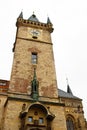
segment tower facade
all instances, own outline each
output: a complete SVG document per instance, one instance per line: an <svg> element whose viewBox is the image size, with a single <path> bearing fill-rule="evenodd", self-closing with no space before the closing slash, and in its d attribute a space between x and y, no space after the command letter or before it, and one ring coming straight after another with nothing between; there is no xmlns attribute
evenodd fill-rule
<svg viewBox="0 0 87 130"><path fill-rule="evenodd" d="M12 127L12 130L19 129L24 130L28 130L35 129L33 130L39 129L43 130L50 129L54 129L55 124L57 125L57 118L61 119L58 115L55 119L55 115L58 114L61 110L61 115L63 121L65 118L64 113L62 110L64 105L63 103L60 104L58 100L58 90L57 86L55 69L53 53L53 46L51 38L51 34L53 31L52 23L51 23L49 18L47 19L47 23L41 23L34 14L27 20L23 19L23 14L21 13L17 20L16 26L17 26L16 40L15 41L13 50L14 54L13 64L12 69L10 82L8 92L8 96L9 98L6 107L7 111L6 114L8 118L10 110L9 109L11 106L11 110L13 106L14 120L18 119L17 120L19 121L15 123L17 124L16 126L13 120L13 124L7 117L4 121L4 126L6 130L7 130L7 125L9 125L8 129ZM64 124L63 128L66 129L66 125L63 123L61 126ZM58 106L62 106L60 107L59 108L59 112L58 111ZM55 123L54 123L52 124L53 119ZM57 127L55 127L55 130L57 130ZM54 111L55 108L55 113Z"/></svg>
<svg viewBox="0 0 87 130"><path fill-rule="evenodd" d="M22 11L18 18L16 23L17 29L15 41L13 49L13 53L14 53L12 69L10 81L8 81L0 80L0 110L1 108L0 115L0 130L59 130L86 130L86 123L84 117L83 108L81 99L74 96L68 84L67 91L68 92L65 92L59 89L57 85L55 68L53 52L53 46L51 38L51 34L53 31L53 27L51 22L49 18L47 19L47 23L43 23L38 20L35 14L31 15L27 20L23 18L23 14Z"/></svg>
<svg viewBox="0 0 87 130"><path fill-rule="evenodd" d="M27 20L24 20L20 15L19 17L16 24L17 26L17 30L16 39L13 51L14 51L14 57L12 70L10 84L9 91L14 92L31 94L31 90L28 91L28 89L32 89L31 84L32 79L33 79L34 72L34 68L37 74L37 78L39 82L39 96L46 97L48 97L57 98L58 96L57 88L56 79L55 69L54 62L53 54L51 37L51 33L53 30L52 25L48 19L48 22L46 24L42 23L39 22L39 21L34 14Z"/></svg>

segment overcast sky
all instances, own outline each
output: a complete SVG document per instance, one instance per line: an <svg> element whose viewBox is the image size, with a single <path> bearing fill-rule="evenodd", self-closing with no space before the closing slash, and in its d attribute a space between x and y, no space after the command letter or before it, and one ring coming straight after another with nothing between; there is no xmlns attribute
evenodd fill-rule
<svg viewBox="0 0 87 130"><path fill-rule="evenodd" d="M47 16L49 16L52 23L53 23L54 31L52 34L52 39L54 52L55 62L58 87L66 92L67 86L66 78L68 78L68 81L74 95L79 97L83 99L83 103L85 114L86 119L87 117L87 66L87 0L1 0L0 3L0 79L2 79L9 80L10 78L12 64L13 58L12 47L13 49L13 44L15 41L16 29L16 25L15 27L16 20L19 15L21 11L23 11L24 19L27 19L32 15L33 11L34 11L39 21L43 22L47 22Z"/></svg>

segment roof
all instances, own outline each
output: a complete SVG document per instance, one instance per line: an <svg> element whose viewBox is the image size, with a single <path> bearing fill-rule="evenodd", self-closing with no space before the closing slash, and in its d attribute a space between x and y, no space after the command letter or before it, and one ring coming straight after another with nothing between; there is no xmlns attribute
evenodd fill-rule
<svg viewBox="0 0 87 130"><path fill-rule="evenodd" d="M18 18L23 18L23 13L22 10Z"/></svg>
<svg viewBox="0 0 87 130"><path fill-rule="evenodd" d="M49 17L47 19L47 24L52 24Z"/></svg>
<svg viewBox="0 0 87 130"><path fill-rule="evenodd" d="M28 19L28 20L36 22L40 22L39 21L34 13L33 15L31 15Z"/></svg>
<svg viewBox="0 0 87 130"><path fill-rule="evenodd" d="M69 98L72 99L70 98L75 99L82 100L80 98L75 96L71 93L66 92L60 89L58 89L58 93L59 97L65 98Z"/></svg>

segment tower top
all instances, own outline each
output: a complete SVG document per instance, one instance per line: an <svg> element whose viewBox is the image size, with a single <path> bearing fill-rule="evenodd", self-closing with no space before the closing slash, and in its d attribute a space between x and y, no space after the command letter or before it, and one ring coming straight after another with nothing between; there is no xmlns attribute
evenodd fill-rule
<svg viewBox="0 0 87 130"><path fill-rule="evenodd" d="M54 29L53 30L53 26L48 16L47 21L46 23L40 22L34 13L27 19L24 19L23 17L23 13L22 11L17 19L16 25L17 27L21 26L25 26L30 27L39 28L44 30L48 30L51 34L52 33Z"/></svg>

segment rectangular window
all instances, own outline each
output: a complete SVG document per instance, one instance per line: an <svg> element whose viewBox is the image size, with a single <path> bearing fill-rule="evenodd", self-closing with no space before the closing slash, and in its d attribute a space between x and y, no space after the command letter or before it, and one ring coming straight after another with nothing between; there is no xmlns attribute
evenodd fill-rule
<svg viewBox="0 0 87 130"><path fill-rule="evenodd" d="M33 118L32 117L28 117L28 120L29 122L33 122Z"/></svg>
<svg viewBox="0 0 87 130"><path fill-rule="evenodd" d="M39 124L43 124L44 123L43 118L39 118Z"/></svg>
<svg viewBox="0 0 87 130"><path fill-rule="evenodd" d="M32 64L37 64L37 53L32 53L32 58L31 56L32 60Z"/></svg>

